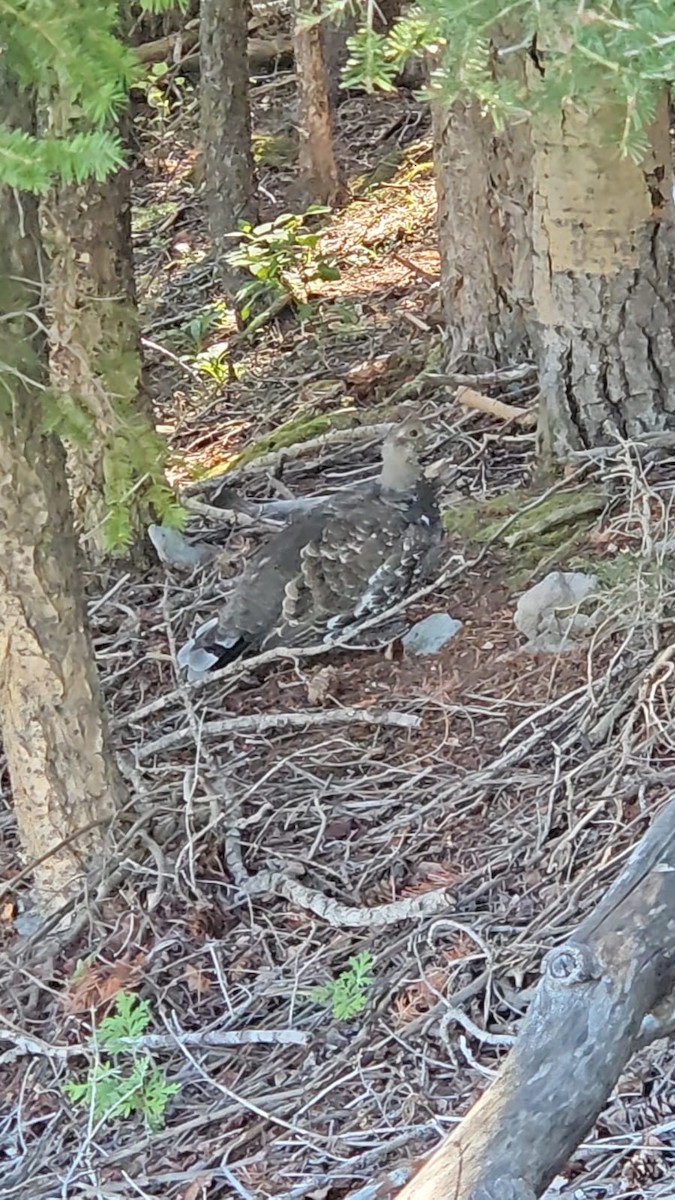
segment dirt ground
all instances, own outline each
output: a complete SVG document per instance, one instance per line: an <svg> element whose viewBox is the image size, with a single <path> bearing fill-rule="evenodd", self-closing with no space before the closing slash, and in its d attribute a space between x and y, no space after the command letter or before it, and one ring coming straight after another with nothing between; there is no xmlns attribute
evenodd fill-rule
<svg viewBox="0 0 675 1200"><path fill-rule="evenodd" d="M410 607L409 621L441 609L462 621L462 631L437 656L407 658L397 640L381 649L231 666L205 686L186 688L175 666L176 647L205 616L265 530L194 512L189 531L222 545L220 564L190 573L159 566L142 578L120 568L90 583L92 625L115 737L134 798L116 823L114 863L82 903L63 951L45 959L38 944L20 944L13 924L25 881L3 910L0 931L14 999L2 1019L25 1040L0 1058L3 1175L0 1198L135 1197L192 1200L226 1197L333 1200L428 1153L480 1096L503 1059L538 976L541 957L590 911L671 787L675 769L666 675L632 692L651 658L652 593L640 590L607 635L559 656L528 651L512 620L527 572L501 539L482 540L479 526L450 517L441 582ZM321 247L339 263L340 279L320 285L301 317L281 314L248 343L239 341L214 276L202 196L191 178L197 148L195 96L187 84L166 108L138 114L135 237L145 332L158 423L172 443L172 476L180 485L202 479L285 422L350 407L369 424L378 405L411 397L433 429L427 464L436 468L448 514L510 498L521 508L538 486L532 432L459 407L452 387L424 375L442 345L429 113L410 94L347 98L340 108L336 136L353 199L329 219ZM549 1197L671 1197L675 1154L674 1055L659 1043L631 1063L591 1135L549 1191ZM64 1081L84 1077L85 1059L76 1052L124 990L148 1000L160 1071L177 1086L160 1129L147 1129L139 1116L100 1122L64 1095ZM295 496L366 478L376 470L378 438L319 442L265 471L252 462L232 472L232 496L254 500L277 495L279 478ZM265 220L287 210L294 180L292 133L285 123L294 77L281 72L256 83L255 122ZM560 566L586 555L597 563L642 551L645 506L668 524L657 481L632 478L631 504L600 511ZM372 965L363 1008L343 1020L317 992L364 952ZM515 382L509 372L476 382L485 393L525 407L536 405L536 380L527 366ZM9 805L2 812L2 876L11 879L21 868ZM220 345L232 369L217 379L198 369L199 356ZM628 476L632 466L618 454L614 474Z"/></svg>

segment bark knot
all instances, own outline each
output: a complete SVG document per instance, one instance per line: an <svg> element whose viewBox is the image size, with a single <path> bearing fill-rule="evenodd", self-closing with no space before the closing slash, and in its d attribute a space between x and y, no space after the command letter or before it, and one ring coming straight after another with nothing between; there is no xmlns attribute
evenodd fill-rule
<svg viewBox="0 0 675 1200"><path fill-rule="evenodd" d="M583 944L568 943L551 951L545 957L542 964L542 972L558 985L568 987L577 984L599 979L602 973L599 963L589 948Z"/></svg>

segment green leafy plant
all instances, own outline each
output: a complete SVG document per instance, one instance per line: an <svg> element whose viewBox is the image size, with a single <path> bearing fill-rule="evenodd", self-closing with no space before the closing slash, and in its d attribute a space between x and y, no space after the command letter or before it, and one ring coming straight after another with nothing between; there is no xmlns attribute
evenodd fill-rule
<svg viewBox="0 0 675 1200"><path fill-rule="evenodd" d="M140 1114L151 1131L162 1128L165 1122L165 1110L172 1095L179 1091L179 1085L169 1083L161 1070L155 1066L150 1056L139 1049L138 1043L151 1020L149 1002L122 991L116 998L115 1010L101 1022L95 1037L101 1058L90 1068L87 1078L81 1081L69 1080L63 1086L63 1091L73 1103L86 1106L96 1121L125 1119L136 1113Z"/></svg>
<svg viewBox="0 0 675 1200"><path fill-rule="evenodd" d="M190 340L196 352L202 352L207 336L221 324L224 316L224 305L216 305L212 308L208 309L194 317L181 328Z"/></svg>
<svg viewBox="0 0 675 1200"><path fill-rule="evenodd" d="M205 351L196 357L194 363L195 368L219 385L225 384L231 376L232 372L231 364L228 353L215 349Z"/></svg>
<svg viewBox="0 0 675 1200"><path fill-rule="evenodd" d="M161 130L177 102L181 100L187 87L187 80L181 75L169 77L170 67L164 62L159 62L150 67L145 83L146 100L150 108L154 110L156 122Z"/></svg>
<svg viewBox="0 0 675 1200"><path fill-rule="evenodd" d="M254 278L239 289L237 299L244 321L251 316L257 306L269 304L284 296L296 304L306 304L308 287L312 282L339 279L339 271L333 259L316 251L321 229L306 227L308 218L316 217L331 211L323 206L312 206L303 214L283 214L271 222L255 226L245 222L236 236L240 239L239 245L226 256L232 267L245 269Z"/></svg>
<svg viewBox="0 0 675 1200"><path fill-rule="evenodd" d="M335 979L312 991L311 998L320 1003L329 1003L335 1020L347 1021L365 1009L369 989L374 980L372 973L373 961L370 952L364 951L349 959L348 967Z"/></svg>

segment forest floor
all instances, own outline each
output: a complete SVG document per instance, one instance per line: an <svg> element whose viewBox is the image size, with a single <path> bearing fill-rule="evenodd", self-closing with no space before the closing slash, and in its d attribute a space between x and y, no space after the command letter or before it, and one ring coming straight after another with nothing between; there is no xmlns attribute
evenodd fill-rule
<svg viewBox="0 0 675 1200"><path fill-rule="evenodd" d="M532 368L433 379L442 342L429 115L409 94L347 98L339 109L338 144L353 198L327 221L320 249L336 259L341 277L321 284L299 313L281 312L248 341L239 337L215 282L202 197L191 178L197 145L196 102L187 87L177 107L142 117L135 236L150 376L159 424L171 441L173 477L210 508L192 511L190 533L221 545L219 563L189 573L162 566L141 577L128 570L96 583L90 612L114 730L135 800L117 824L117 866L78 913L66 950L45 964L34 945L17 953L15 1026L33 1039L32 1047L3 1057L2 1197L134 1197L192 1200L222 1197L334 1200L393 1169L395 1183L464 1116L501 1063L537 980L542 955L588 914L673 784L666 673L653 672L649 629L658 603L644 573L627 598L622 563L645 556L668 524L657 481L644 477L621 446L606 470L629 488L630 504L603 502L585 523L559 536L522 532L526 506L539 518L551 496L586 496L586 468L557 483L537 477L532 428L459 406L454 393L462 381L490 396L533 410L537 391ZM462 620L462 630L437 656L407 658L400 647L230 666L204 686L185 687L176 668L175 651L268 529L260 520L236 521L238 502L339 487L375 473L380 435L371 429L401 399L425 412L432 435L427 460L439 479L448 528L444 577L411 607L410 620L441 609ZM660 1043L633 1060L594 1129L547 1195L586 1198L671 1196L675 1156L674 1055ZM150 1003L153 1062L177 1088L158 1129L146 1129L140 1116L102 1120L63 1096L63 1081L86 1078L85 1060L76 1052L122 991L137 992ZM520 591L553 567L591 564L618 600L609 632L558 656L526 650L512 620ZM255 125L266 220L293 209L292 143L285 114L293 97L293 76L280 74L256 84ZM307 423L301 451L263 443L273 457L236 459L287 422ZM1 864L6 879L20 868L9 832ZM228 469L228 490L217 500L206 474ZM349 980L329 998L316 992L348 971ZM4 946L13 953L12 911L4 913ZM324 439L320 420L344 416Z"/></svg>

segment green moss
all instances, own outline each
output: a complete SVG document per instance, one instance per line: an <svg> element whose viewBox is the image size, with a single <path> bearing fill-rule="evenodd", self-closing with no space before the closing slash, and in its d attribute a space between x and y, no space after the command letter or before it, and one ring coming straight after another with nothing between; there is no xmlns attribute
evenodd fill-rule
<svg viewBox="0 0 675 1200"><path fill-rule="evenodd" d="M132 224L134 233L138 234L148 231L165 219L173 215L177 206L175 201L163 201L165 202L149 203L140 208L134 208Z"/></svg>
<svg viewBox="0 0 675 1200"><path fill-rule="evenodd" d="M333 430L387 421L391 416L390 406L383 405L375 409L359 409L357 413L353 408L341 407L345 397L341 396L336 399L336 410L330 413L312 414L305 413L291 419L249 445L239 453L209 470L207 477L217 476L245 466L263 456L315 438Z"/></svg>
<svg viewBox="0 0 675 1200"><path fill-rule="evenodd" d="M384 154L374 169L370 173L359 176L352 182L352 191L355 196L365 197L374 188L394 178L397 174L403 158L402 151L397 147Z"/></svg>
<svg viewBox="0 0 675 1200"><path fill-rule="evenodd" d="M448 534L478 547L494 540L507 556L509 582L514 586L523 586L538 574L542 574L569 559L584 541L598 514L604 508L605 499L600 491L591 488L542 496L538 503L534 486L507 492L485 500L470 500L444 512L443 523Z"/></svg>
<svg viewBox="0 0 675 1200"><path fill-rule="evenodd" d="M297 142L290 136L283 133L274 135L268 134L254 133L252 137L252 144L254 160L259 165L273 168L286 166L294 161L297 155Z"/></svg>

